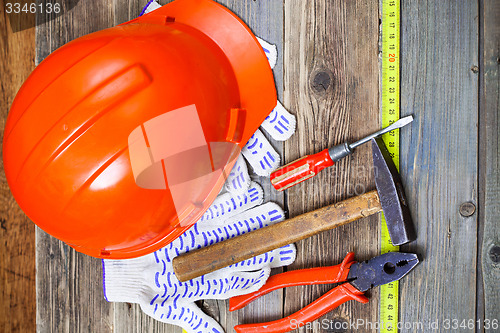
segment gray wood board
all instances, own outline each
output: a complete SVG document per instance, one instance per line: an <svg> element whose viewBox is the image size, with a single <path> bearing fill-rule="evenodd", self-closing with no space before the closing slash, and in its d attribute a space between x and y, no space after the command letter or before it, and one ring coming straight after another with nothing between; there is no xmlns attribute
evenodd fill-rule
<svg viewBox="0 0 500 333"><path fill-rule="evenodd" d="M138 305L119 303L110 304L105 301L102 292L101 261L76 252L63 243L37 229L37 328L39 332L67 331L75 332L84 331L104 332L108 331L125 332L142 332L146 331L165 332L180 332L180 328L155 321L143 313ZM57 17L37 17L39 24L36 35L37 64L54 50L77 37L122 23L136 16L147 1L132 0L128 1L106 0L93 1L82 0L67 3L67 7L63 7L63 14ZM277 0L258 2L249 0L235 2L223 1L254 29L256 34L278 46L279 58L275 71L278 95L282 96L282 24L283 3ZM228 331L239 322L263 321L282 317L282 292L276 292L257 301L237 313L228 313L227 302L208 301L203 304L221 323ZM266 193L266 199L283 204L283 194L272 191L268 179L259 179ZM283 151L281 143L272 142L279 153Z"/></svg>
<svg viewBox="0 0 500 333"><path fill-rule="evenodd" d="M379 129L379 77L378 56L379 8L377 0L349 1L319 0L315 1L287 0L285 4L284 99L285 105L297 115L298 131L294 137L285 143L286 163L298 158L350 140L358 139ZM291 217L357 195L374 188L372 169L371 147L365 145L356 150L354 154L316 176L288 190L286 196ZM358 260L368 259L379 254L379 216L372 216L297 243L298 252L297 261L290 269L306 268L340 264L348 251L354 251ZM376 322L378 314L378 288L371 292L372 301L368 304L349 302L324 316L311 330L304 328L299 331L322 331L322 327L328 326L327 332L334 332L336 325L351 323L357 319ZM285 300L285 316L298 311L331 289L331 285L287 288Z"/></svg>
<svg viewBox="0 0 500 333"><path fill-rule="evenodd" d="M0 157L0 331L11 332L32 332L35 328L36 299L35 280L35 227L18 206L9 188L4 169L4 160ZM0 136L3 143L4 130L9 109L19 88L35 66L35 40L34 15L8 15L1 13L0 18ZM0 0L0 8L4 9L5 1ZM0 150L3 157L3 144Z"/></svg>
<svg viewBox="0 0 500 333"><path fill-rule="evenodd" d="M493 0L484 0L482 4L482 32L481 36L482 46L482 62L480 68L482 88L480 99L480 142L479 147L480 157L479 161L480 195L480 206L479 211L480 225L482 227L480 240L481 278L478 283L484 293L478 295L478 309L483 309L483 313L479 313L477 319L484 320L485 332L492 332L496 331L492 325L495 319L500 321L500 242L499 223L500 209L500 138L498 134L500 130L500 77L499 73L500 59L500 23L498 19L500 15L500 2Z"/></svg>
<svg viewBox="0 0 500 333"><path fill-rule="evenodd" d="M478 205L478 74L475 69L478 65L478 1L402 1L402 60L401 97L402 115L414 114L415 122L401 134L401 172L419 238L408 246L403 247L404 251L419 253L422 261L401 286L400 320L404 324L422 323L422 331L430 331L430 324L437 323L439 331L446 331L446 320L474 320L476 299L477 231L477 214L463 218L459 212L460 204L468 202ZM417 327L412 328L404 331L416 331Z"/></svg>

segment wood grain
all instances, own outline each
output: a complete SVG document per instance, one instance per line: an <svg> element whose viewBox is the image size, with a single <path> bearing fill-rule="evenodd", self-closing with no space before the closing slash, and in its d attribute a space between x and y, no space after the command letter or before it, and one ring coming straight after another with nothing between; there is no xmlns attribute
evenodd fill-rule
<svg viewBox="0 0 500 333"><path fill-rule="evenodd" d="M379 89L378 50L378 1L365 0L361 1L319 0L313 1L285 0L285 47L284 58L285 92L284 96L285 106L297 114L298 130L294 137L285 144L286 163L303 156L315 153L339 143L360 138L379 129L378 93ZM352 155L315 177L288 190L287 196L289 212L292 217L370 190L374 188L370 146L361 147ZM361 223L353 223L297 243L298 253L297 260L291 269L339 264L348 251L355 251L357 260L369 259L379 253L379 218L374 215ZM370 294L373 301L365 306L351 301L323 317L327 324L338 325L358 318L374 322L378 319L377 289ZM296 312L332 288L328 285L287 288L285 302L285 316ZM319 321L311 332L322 331L317 325Z"/></svg>
<svg viewBox="0 0 500 333"><path fill-rule="evenodd" d="M481 106L480 111L480 157L479 161L480 197L480 207L484 207L479 213L482 240L480 244L480 265L482 278L478 282L482 287L483 294L478 296L478 308L484 311L478 319L491 320L500 318L500 236L499 232L500 200L500 138L498 134L500 130L500 75L499 71L500 63L500 24L498 20L500 16L500 2L492 0L484 0L482 4L482 33L481 37L482 43L482 62L480 66L481 73L482 93L480 97ZM484 332L495 332L491 327Z"/></svg>
<svg viewBox="0 0 500 333"><path fill-rule="evenodd" d="M459 208L462 203L470 202L477 205L478 200L477 167L478 155L478 50L478 2L470 0L464 1L402 1L402 55L401 98L402 115L415 114L415 120L410 128L401 134L401 174L412 210L418 237L416 242L401 248L405 251L420 253L422 261L411 274L400 283L400 319L406 323L423 322L425 332L429 329L429 325L437 321L440 330L445 330L443 324L446 319L470 320L475 319L477 246L477 214L467 217L460 216Z"/></svg>
<svg viewBox="0 0 500 333"><path fill-rule="evenodd" d="M35 308L36 304L35 283L35 227L27 218L18 206L10 191L7 183L3 166L3 159L1 159L0 166L0 306L0 332L33 332L35 328ZM3 142L3 131L10 106L17 92L21 85L35 66L35 20L34 15L7 15L3 9L6 1L0 0L0 51L0 137Z"/></svg>
<svg viewBox="0 0 500 333"><path fill-rule="evenodd" d="M288 219L282 222L257 230L239 236L174 258L172 263L176 277L181 281L187 281L268 252L313 236L325 231L333 229L380 212L382 208L377 191L372 191L362 195Z"/></svg>

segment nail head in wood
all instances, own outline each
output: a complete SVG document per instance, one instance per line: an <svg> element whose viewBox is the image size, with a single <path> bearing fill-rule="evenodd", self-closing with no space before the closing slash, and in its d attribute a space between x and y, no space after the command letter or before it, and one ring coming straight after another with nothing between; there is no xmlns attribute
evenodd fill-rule
<svg viewBox="0 0 500 333"><path fill-rule="evenodd" d="M459 210L460 214L464 217L469 217L473 215L475 213L476 209L475 205L474 204L470 202L466 202L466 203L461 204Z"/></svg>

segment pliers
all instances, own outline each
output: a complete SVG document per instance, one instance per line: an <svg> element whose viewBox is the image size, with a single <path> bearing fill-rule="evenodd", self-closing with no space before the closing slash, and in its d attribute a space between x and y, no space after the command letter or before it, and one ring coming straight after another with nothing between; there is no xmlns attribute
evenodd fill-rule
<svg viewBox="0 0 500 333"><path fill-rule="evenodd" d="M355 300L362 303L368 303L368 298L364 296L364 292L372 288L401 279L415 267L419 261L416 254L408 253L390 252L359 263L354 261L354 253L349 252L340 265L291 271L271 276L261 289L253 293L230 298L230 311L234 311L242 308L259 297L278 289L293 286L307 285L330 284L342 282L347 282L336 287L328 292L318 299L301 310L283 319L264 323L239 325L234 327L237 333L287 332L292 330L291 323L307 323L315 320L349 300Z"/></svg>

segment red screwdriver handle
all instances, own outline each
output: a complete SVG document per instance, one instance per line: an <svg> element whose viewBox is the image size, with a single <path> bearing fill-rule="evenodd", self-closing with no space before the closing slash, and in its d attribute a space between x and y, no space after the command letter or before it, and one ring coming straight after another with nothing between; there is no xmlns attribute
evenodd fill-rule
<svg viewBox="0 0 500 333"><path fill-rule="evenodd" d="M313 177L325 168L332 166L335 162L331 159L328 148L319 153L312 155L306 156L300 159L290 163L273 172L270 177L272 183L276 190L282 191L306 180Z"/></svg>
<svg viewBox="0 0 500 333"><path fill-rule="evenodd" d="M281 333L288 332L303 326L319 318L325 314L336 308L340 305L350 300L355 300L362 303L367 303L369 299L364 296L364 293L358 290L349 283L345 283L331 290L318 299L301 310L285 318L270 322L255 324L247 324L239 325L234 327L235 331L239 333L259 333L263 332L270 333Z"/></svg>

